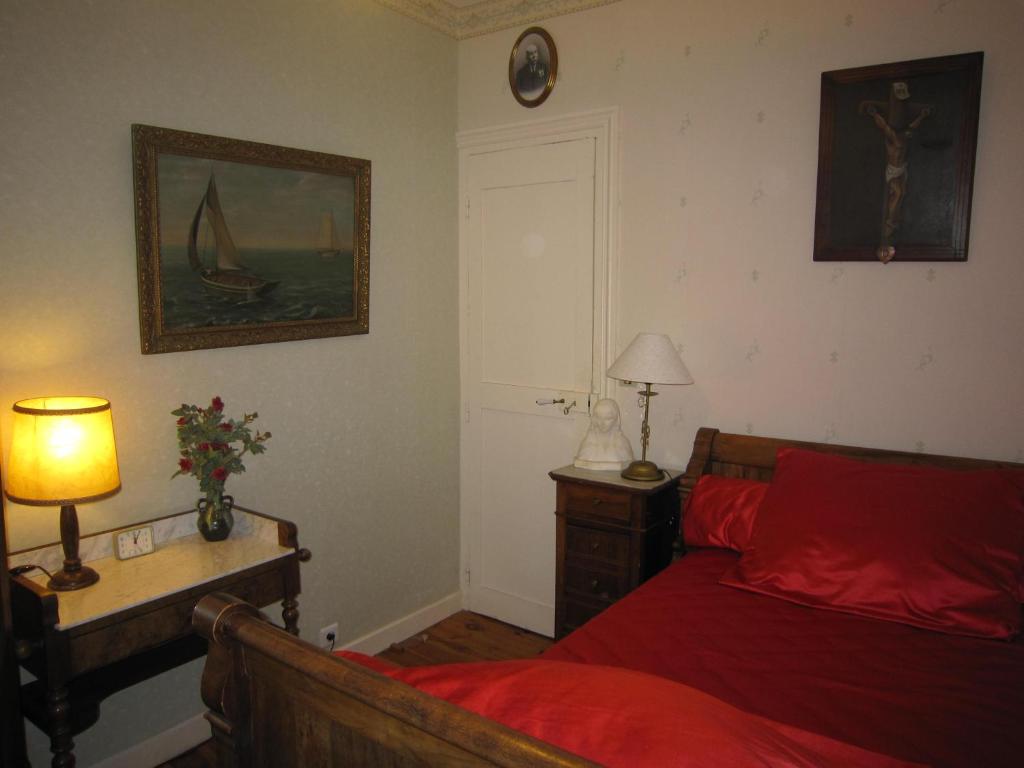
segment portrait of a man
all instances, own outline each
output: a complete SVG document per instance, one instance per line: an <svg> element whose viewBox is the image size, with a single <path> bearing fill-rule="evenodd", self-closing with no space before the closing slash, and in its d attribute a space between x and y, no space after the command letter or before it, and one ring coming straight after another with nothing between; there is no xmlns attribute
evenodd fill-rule
<svg viewBox="0 0 1024 768"><path fill-rule="evenodd" d="M553 87L557 71L557 54L553 41L546 31L538 27L531 27L522 33L513 48L509 64L509 81L514 97L525 107L536 107L546 99Z"/></svg>
<svg viewBox="0 0 1024 768"><path fill-rule="evenodd" d="M516 74L516 84L520 92L525 96L541 89L546 85L548 78L548 64L540 60L539 48L535 43L531 43L526 46L526 62L518 70Z"/></svg>

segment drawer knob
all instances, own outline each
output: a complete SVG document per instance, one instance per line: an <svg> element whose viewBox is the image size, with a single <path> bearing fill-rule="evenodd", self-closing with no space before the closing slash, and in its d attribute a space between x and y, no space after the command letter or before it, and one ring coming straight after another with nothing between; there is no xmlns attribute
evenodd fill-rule
<svg viewBox="0 0 1024 768"><path fill-rule="evenodd" d="M603 502L603 500L599 498L593 498L592 501L592 505L595 507L600 506Z"/></svg>
<svg viewBox="0 0 1024 768"><path fill-rule="evenodd" d="M591 544L591 550L597 552L600 548L600 542L598 541L593 541Z"/></svg>
<svg viewBox="0 0 1024 768"><path fill-rule="evenodd" d="M592 590L596 592L597 591L599 587L599 583L597 579L592 579L590 585Z"/></svg>
<svg viewBox="0 0 1024 768"><path fill-rule="evenodd" d="M22 661L28 659L32 656L36 649L42 647L42 642L23 639L17 639L14 644L14 652L17 659Z"/></svg>

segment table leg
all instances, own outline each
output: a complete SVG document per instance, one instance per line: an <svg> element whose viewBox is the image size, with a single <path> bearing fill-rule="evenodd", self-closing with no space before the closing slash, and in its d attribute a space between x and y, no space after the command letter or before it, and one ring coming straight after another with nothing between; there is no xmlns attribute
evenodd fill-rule
<svg viewBox="0 0 1024 768"><path fill-rule="evenodd" d="M282 603L283 608L282 615L286 630L293 635L298 636L299 632L297 623L299 615L297 600L292 597L286 597Z"/></svg>
<svg viewBox="0 0 1024 768"><path fill-rule="evenodd" d="M52 756L51 764L52 768L73 768L75 761L73 750L74 744L71 733L69 691L66 686L47 691L47 709L49 721L49 731Z"/></svg>

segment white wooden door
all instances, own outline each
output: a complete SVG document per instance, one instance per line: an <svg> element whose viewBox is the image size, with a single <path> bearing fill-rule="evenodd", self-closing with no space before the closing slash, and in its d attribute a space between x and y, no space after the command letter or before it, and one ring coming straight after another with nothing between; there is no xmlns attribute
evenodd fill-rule
<svg viewBox="0 0 1024 768"><path fill-rule="evenodd" d="M595 137L585 136L462 156L464 221L461 229L465 272L463 362L462 488L464 548L464 586L469 609L545 634L553 633L555 561L555 488L546 473L571 461L589 422L589 406L604 382L603 333L595 333L606 317L600 296L605 280L595 280L595 233L600 217L595 210Z"/></svg>

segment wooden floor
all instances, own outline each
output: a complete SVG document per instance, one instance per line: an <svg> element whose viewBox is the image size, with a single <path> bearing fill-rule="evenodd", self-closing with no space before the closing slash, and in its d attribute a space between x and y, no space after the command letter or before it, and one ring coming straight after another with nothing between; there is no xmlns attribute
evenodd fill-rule
<svg viewBox="0 0 1024 768"><path fill-rule="evenodd" d="M550 639L479 614L463 611L451 616L422 633L395 644L377 656L404 667L473 661L500 660L535 657L554 643Z"/></svg>
<svg viewBox="0 0 1024 768"><path fill-rule="evenodd" d="M424 631L392 646L378 656L401 666L409 667L445 663L523 658L533 657L543 652L554 642L550 639L479 614L463 611L453 615ZM208 741L187 753L157 767L159 768L218 768L212 742Z"/></svg>

